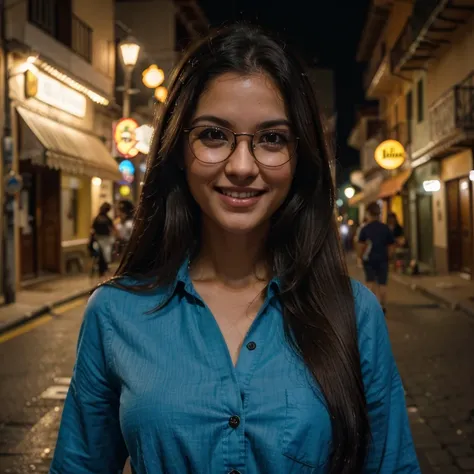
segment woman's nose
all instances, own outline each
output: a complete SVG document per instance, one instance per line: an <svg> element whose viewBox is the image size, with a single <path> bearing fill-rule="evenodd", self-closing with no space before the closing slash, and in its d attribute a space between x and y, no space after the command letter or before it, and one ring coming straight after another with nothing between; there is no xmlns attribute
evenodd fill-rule
<svg viewBox="0 0 474 474"><path fill-rule="evenodd" d="M228 160L226 166L226 172L231 175L239 176L243 177L254 176L258 174L258 166L254 157L251 151L251 139L246 137L238 140L235 148Z"/></svg>

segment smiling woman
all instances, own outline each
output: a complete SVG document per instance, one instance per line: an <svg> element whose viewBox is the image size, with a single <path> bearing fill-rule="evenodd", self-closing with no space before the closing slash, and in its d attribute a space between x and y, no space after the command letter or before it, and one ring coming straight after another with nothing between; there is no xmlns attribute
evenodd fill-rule
<svg viewBox="0 0 474 474"><path fill-rule="evenodd" d="M416 474L420 473L408 424L402 384L391 351L383 314L373 294L347 276L334 219L334 190L323 129L310 84L299 62L286 46L257 28L239 24L216 32L192 47L175 70L152 145L142 194L130 242L115 277L95 292L87 307L78 347L77 361L65 407L51 473L119 472L128 456L136 474L247 473Z"/></svg>

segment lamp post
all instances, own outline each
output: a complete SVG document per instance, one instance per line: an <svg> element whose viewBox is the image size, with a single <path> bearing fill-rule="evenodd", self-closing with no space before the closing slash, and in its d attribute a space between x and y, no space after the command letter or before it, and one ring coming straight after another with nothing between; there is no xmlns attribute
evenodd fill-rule
<svg viewBox="0 0 474 474"><path fill-rule="evenodd" d="M8 43L5 35L6 25L6 8L2 1L0 4L0 45L2 46L4 55L1 71L4 87L3 94L4 110L0 112L4 114L3 130L0 130L0 140L1 154L3 162L0 168L0 180L2 180L4 185L3 206L1 218L3 219L3 230L1 238L1 247L3 267L2 276L2 287L5 304L10 304L16 302L16 280L15 257L14 220L14 204L15 200L14 193L8 193L8 182L14 180L18 181L19 179L13 169L13 156L12 121L10 110L9 79L8 66Z"/></svg>
<svg viewBox="0 0 474 474"><path fill-rule="evenodd" d="M119 44L122 63L124 67L125 77L123 95L123 111L122 113L124 118L128 118L130 115L130 99L132 80L132 73L136 65L141 48L134 38L128 37Z"/></svg>

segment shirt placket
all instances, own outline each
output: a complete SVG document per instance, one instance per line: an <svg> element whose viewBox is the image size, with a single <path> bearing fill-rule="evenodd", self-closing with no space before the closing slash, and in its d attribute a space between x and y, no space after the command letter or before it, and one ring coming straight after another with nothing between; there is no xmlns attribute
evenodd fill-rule
<svg viewBox="0 0 474 474"><path fill-rule="evenodd" d="M209 350L209 355L212 363L219 372L221 380L221 401L224 414L223 419L224 426L222 442L222 474L247 474L246 467L245 422L246 398L246 390L260 358L261 350L264 346L266 330L264 326L269 323L262 317L267 310L270 300L270 296L267 297L244 340L236 367L234 367L227 345L219 327L211 311L195 290L189 280L185 286L186 291L195 299L197 309L206 322L202 333L207 342L206 346Z"/></svg>

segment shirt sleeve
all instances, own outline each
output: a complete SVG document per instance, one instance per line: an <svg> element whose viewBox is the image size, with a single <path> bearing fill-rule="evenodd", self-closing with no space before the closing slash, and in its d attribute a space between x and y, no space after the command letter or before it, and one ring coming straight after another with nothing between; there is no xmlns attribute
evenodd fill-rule
<svg viewBox="0 0 474 474"><path fill-rule="evenodd" d="M365 226L360 229L358 237L358 242L360 242L362 243L367 241L366 229Z"/></svg>
<svg viewBox="0 0 474 474"><path fill-rule="evenodd" d="M388 232L387 233L387 245L393 245L395 242L395 237L391 230L388 228L387 227Z"/></svg>
<svg viewBox="0 0 474 474"><path fill-rule="evenodd" d="M359 333L362 369L371 431L371 439L364 474L421 474L412 437L407 413L403 386L392 352L387 329L383 312L374 295L364 287L358 296L365 301L359 302L362 314L360 324Z"/></svg>
<svg viewBox="0 0 474 474"><path fill-rule="evenodd" d="M67 473L84 474L122 473L128 453L121 432L119 421L119 395L112 383L108 368L106 353L107 329L103 326L108 312L107 287L102 287L95 292L88 303L79 336L76 361L70 386L65 403L56 447L51 467L50 474L63 474Z"/></svg>

